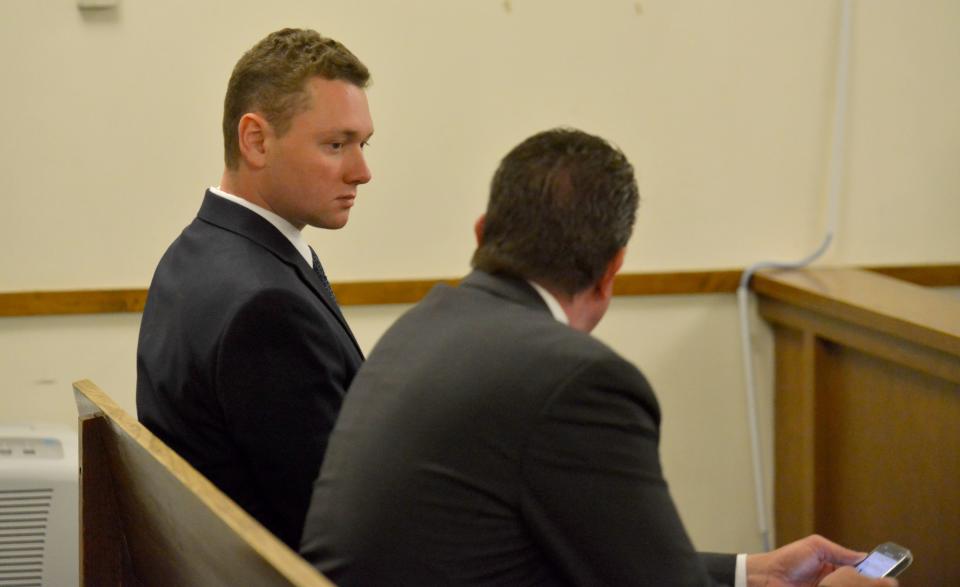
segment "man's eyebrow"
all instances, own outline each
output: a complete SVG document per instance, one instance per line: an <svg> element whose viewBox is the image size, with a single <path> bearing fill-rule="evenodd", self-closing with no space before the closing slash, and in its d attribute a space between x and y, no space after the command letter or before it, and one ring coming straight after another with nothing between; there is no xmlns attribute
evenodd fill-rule
<svg viewBox="0 0 960 587"><path fill-rule="evenodd" d="M329 137L341 138L347 141L353 141L359 139L363 141L368 141L373 136L374 132L372 131L364 136L357 131L341 129L339 130L332 130L323 134Z"/></svg>

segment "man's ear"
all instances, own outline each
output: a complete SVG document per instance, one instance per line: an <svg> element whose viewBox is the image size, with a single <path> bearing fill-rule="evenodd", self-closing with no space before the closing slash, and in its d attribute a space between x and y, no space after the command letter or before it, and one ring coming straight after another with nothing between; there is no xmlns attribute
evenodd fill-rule
<svg viewBox="0 0 960 587"><path fill-rule="evenodd" d="M483 235L485 223L485 214L481 214L479 218L475 221L474 229L478 247L482 245L483 241Z"/></svg>
<svg viewBox="0 0 960 587"><path fill-rule="evenodd" d="M266 158L267 142L272 130L264 117L256 113L246 113L241 118L238 124L238 135L239 149L242 157L249 167L259 169L266 165Z"/></svg>
<svg viewBox="0 0 960 587"><path fill-rule="evenodd" d="M599 294L606 298L611 298L613 294L613 287L615 278L617 274L622 267L625 258L626 248L621 248L608 263L604 272L597 284L597 290Z"/></svg>

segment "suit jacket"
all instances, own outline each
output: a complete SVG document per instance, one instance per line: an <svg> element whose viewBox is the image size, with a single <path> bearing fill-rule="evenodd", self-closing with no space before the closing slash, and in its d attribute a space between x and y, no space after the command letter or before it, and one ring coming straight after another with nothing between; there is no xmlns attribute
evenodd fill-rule
<svg viewBox="0 0 960 587"><path fill-rule="evenodd" d="M307 519L300 553L340 585L656 585L710 585L716 582L734 583L734 555L698 555L690 543L662 475L658 451L660 412L657 400L641 372L602 343L555 320L538 294L525 282L475 271L457 288L439 286L384 334L354 381L334 430Z"/></svg>
<svg viewBox="0 0 960 587"><path fill-rule="evenodd" d="M168 248L155 272L142 318L137 357L137 410L143 424L287 544L297 548L313 482L319 470L329 434L346 391L362 361L361 351L334 301L329 299L318 277L296 249L274 226L252 211L207 192L197 217Z"/></svg>

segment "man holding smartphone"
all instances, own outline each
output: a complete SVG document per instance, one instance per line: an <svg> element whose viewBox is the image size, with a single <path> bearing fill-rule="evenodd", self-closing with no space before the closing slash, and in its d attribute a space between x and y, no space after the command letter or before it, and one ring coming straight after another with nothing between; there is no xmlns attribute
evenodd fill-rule
<svg viewBox="0 0 960 587"><path fill-rule="evenodd" d="M456 288L439 286L388 330L354 380L334 430L308 515L300 553L339 585L451 586L461 585L614 586L730 585L868 587L896 585L893 580L863 578L850 566L865 556L814 535L769 553L746 556L697 553L687 535L663 477L659 457L660 407L641 371L589 334L606 312L632 230L639 200L633 170L623 154L601 138L571 129L555 129L532 136L506 155L493 178L486 214L475 224L478 247L473 258L474 271Z"/></svg>

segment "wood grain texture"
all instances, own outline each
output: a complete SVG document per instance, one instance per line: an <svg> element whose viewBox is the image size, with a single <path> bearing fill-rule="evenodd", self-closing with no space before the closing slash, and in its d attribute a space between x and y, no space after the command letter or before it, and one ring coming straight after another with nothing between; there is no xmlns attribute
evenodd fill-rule
<svg viewBox="0 0 960 587"><path fill-rule="evenodd" d="M147 289L115 289L107 290L45 291L0 293L0 317L19 316L87 314L129 312L141 312L146 301Z"/></svg>
<svg viewBox="0 0 960 587"><path fill-rule="evenodd" d="M707 271L664 272L658 273L626 273L618 275L615 279L614 288L614 295L622 296L643 295L703 294L710 293L732 293L736 291L742 272L741 270L715 270Z"/></svg>
<svg viewBox="0 0 960 587"><path fill-rule="evenodd" d="M79 426L80 457L82 465L80 476L80 507L81 511L80 570L81 584L87 586L129 584L130 576L123 580L124 569L129 568L123 561L127 553L119 526L116 522L119 518L119 510L113 490L113 482L107 454L101 437L106 421L101 416L80 417Z"/></svg>
<svg viewBox="0 0 960 587"><path fill-rule="evenodd" d="M147 289L107 289L103 290L46 291L0 293L0 317L128 312L141 312L147 296ZM613 294L620 296L655 295L682 295L735 292L742 273L741 269L637 273L625 273L617 276ZM455 285L460 282L456 277L420 280L335 282L331 285L341 306L362 305L411 304L421 300L431 288L440 283ZM865 269L924 286L960 286L960 265L919 265L915 266L878 266Z"/></svg>
<svg viewBox="0 0 960 587"><path fill-rule="evenodd" d="M82 535L85 539L84 576L92 579L84 585L118 584L99 582L119 575L134 577L137 585L199 585L210 586L261 585L269 587L331 587L331 583L234 503L89 381L79 381L73 385L78 398L99 408L99 415L90 415L89 405L80 406L87 419L96 419L99 444L97 457L81 464L86 478L100 480L100 485L85 485ZM98 529L86 527L87 520L114 525L107 533L107 547L97 543L98 538L87 533ZM114 498L105 505L116 507L98 512L87 509L104 506L104 499L92 499L88 491L111 490ZM114 568L128 559L129 573ZM92 564L115 565L112 569L93 569ZM116 534L121 536L122 550L117 548ZM90 430L91 422L81 422L84 430ZM103 480L109 480L109 488L102 488Z"/></svg>
<svg viewBox="0 0 960 587"><path fill-rule="evenodd" d="M758 274L753 281L753 288L759 296L777 299L831 318L836 318L955 355L960 356L960 305L954 296L871 272L852 269L807 269L809 270L764 273Z"/></svg>
<svg viewBox="0 0 960 587"><path fill-rule="evenodd" d="M779 300L761 296L758 302L758 308L762 317L777 327L792 328L800 332L814 333L818 340L837 343L908 367L914 370L960 384L960 364L957 360L957 355L912 340L875 329L869 324L858 324L829 316Z"/></svg>
<svg viewBox="0 0 960 587"><path fill-rule="evenodd" d="M774 509L778 542L784 544L814 533L816 461L814 426L816 413L814 372L812 368L816 352L816 341L809 333L774 325L775 350L775 376L774 429L776 433L774 466L776 471L789 471L789 475L777 474L774 478Z"/></svg>
<svg viewBox="0 0 960 587"><path fill-rule="evenodd" d="M866 550L876 543L890 539L909 546L916 560L900 580L902 586L960 585L960 560L956 554L960 538L960 414L960 385L836 344L825 346L825 357L818 370L818 403L822 405L817 421L817 466L822 484L817 486L815 530L828 536L841 538L846 545Z"/></svg>
<svg viewBox="0 0 960 587"><path fill-rule="evenodd" d="M915 563L901 579L901 585L960 585L960 563L954 551L960 539L960 346L960 299L863 270L816 270L760 275L754 284L759 297L758 312L773 326L776 351L775 444L775 505L777 541L781 544L813 531L856 549L868 550L886 539L904 543L914 552Z"/></svg>
<svg viewBox="0 0 960 587"><path fill-rule="evenodd" d="M865 267L867 270L885 275L896 279L913 283L917 285L935 287L960 286L960 265L921 265L899 266L883 266Z"/></svg>
<svg viewBox="0 0 960 587"><path fill-rule="evenodd" d="M394 304L408 304L415 303L424 297L435 285L444 284L455 286L459 283L459 279L436 279L434 280L378 281L362 282L345 282L333 283L332 287L339 303L343 305L371 305Z"/></svg>

